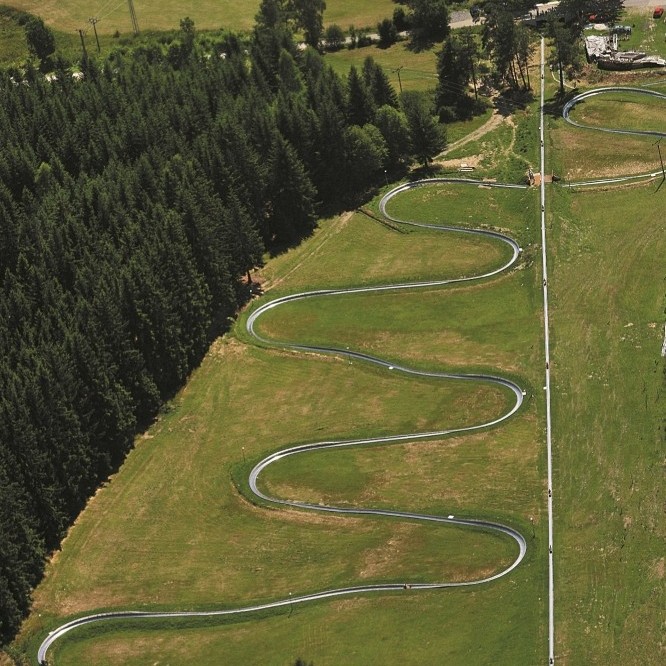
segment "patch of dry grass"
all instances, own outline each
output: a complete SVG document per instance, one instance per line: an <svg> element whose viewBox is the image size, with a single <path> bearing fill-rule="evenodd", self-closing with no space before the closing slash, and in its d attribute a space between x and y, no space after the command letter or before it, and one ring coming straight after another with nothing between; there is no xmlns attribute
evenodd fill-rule
<svg viewBox="0 0 666 666"><path fill-rule="evenodd" d="M646 173L659 168L659 157L652 137L611 137L601 132L576 128L564 125L564 120L550 134L555 158L562 168L562 177L566 180L584 180L596 178L610 178L619 176Z"/></svg>

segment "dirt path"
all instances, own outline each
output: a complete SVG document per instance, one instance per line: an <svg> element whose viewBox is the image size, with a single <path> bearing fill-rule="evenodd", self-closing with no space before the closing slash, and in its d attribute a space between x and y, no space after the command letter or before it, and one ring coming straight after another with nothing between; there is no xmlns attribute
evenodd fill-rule
<svg viewBox="0 0 666 666"><path fill-rule="evenodd" d="M437 160L445 156L450 152L456 149L480 138L500 125L505 119L498 109L495 109L489 119L480 127L464 137L452 143L441 153L435 158Z"/></svg>

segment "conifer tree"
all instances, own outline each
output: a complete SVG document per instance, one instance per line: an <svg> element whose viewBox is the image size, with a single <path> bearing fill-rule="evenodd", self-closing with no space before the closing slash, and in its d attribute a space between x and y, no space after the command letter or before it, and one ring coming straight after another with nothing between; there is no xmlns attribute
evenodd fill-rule
<svg viewBox="0 0 666 666"><path fill-rule="evenodd" d="M360 126L373 121L376 109L370 88L354 66L351 66L347 81L348 109L347 114L350 124Z"/></svg>
<svg viewBox="0 0 666 666"><path fill-rule="evenodd" d="M25 24L26 39L30 53L37 57L43 64L55 52L55 40L53 34L40 17L31 16Z"/></svg>
<svg viewBox="0 0 666 666"><path fill-rule="evenodd" d="M387 153L387 165L394 168L408 161L411 150L411 141L408 121L404 113L391 106L386 105L379 108L376 115L375 123L382 135L386 143Z"/></svg>
<svg viewBox="0 0 666 666"><path fill-rule="evenodd" d="M316 224L315 205L316 191L294 149L281 135L277 135L275 142L268 160L268 171L270 204L269 227L271 238L278 241L292 241L311 232Z"/></svg>
<svg viewBox="0 0 666 666"><path fill-rule="evenodd" d="M437 123L432 115L429 102L423 94L415 91L409 91L402 94L401 100L409 126L413 155L427 167L431 158L443 150L446 143L446 137L445 128Z"/></svg>
<svg viewBox="0 0 666 666"><path fill-rule="evenodd" d="M385 72L374 60L371 56L367 56L363 65L363 78L372 95L376 107L380 107L385 105L389 105L397 108L399 105L398 97Z"/></svg>

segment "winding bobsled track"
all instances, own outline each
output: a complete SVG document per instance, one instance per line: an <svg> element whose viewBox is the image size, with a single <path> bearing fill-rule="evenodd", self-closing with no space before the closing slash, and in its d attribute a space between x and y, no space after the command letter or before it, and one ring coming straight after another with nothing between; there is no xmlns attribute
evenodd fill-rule
<svg viewBox="0 0 666 666"><path fill-rule="evenodd" d="M259 343L305 353L330 354L375 365L393 372L445 381L482 382L508 389L513 395L513 403L506 412L490 421L460 428L398 434L381 437L346 440L330 440L286 448L269 455L255 465L250 474L249 485L252 492L264 502L306 510L352 516L380 516L403 520L450 525L501 534L513 540L518 548L515 559L503 570L484 578L459 582L435 582L429 583L402 581L388 584L360 585L328 590L240 608L203 611L144 612L131 610L92 614L67 622L50 633L39 646L38 659L43 664L52 644L70 631L91 624L121 620L126 621L184 618L205 618L240 615L312 601L377 592L393 592L405 590L429 590L479 585L496 580L506 575L518 566L526 554L526 540L516 529L496 522L478 519L422 514L397 510L332 506L293 501L270 496L258 487L259 474L273 463L284 458L322 449L337 449L382 444L386 445L481 430L501 423L517 412L522 405L524 393L514 381L493 375L448 373L415 369L363 353L334 347L312 346L295 343L276 343L261 336L255 329L256 323L265 313L297 300L333 297L356 293L375 293L400 290L413 290L485 279L510 269L520 257L521 249L512 238L495 231L403 221L389 215L385 209L390 200L411 189L446 183L456 186L487 186L500 188L525 189L524 186L495 184L466 179L434 178L401 185L387 193L380 202L380 209L385 216L395 222L438 231L468 234L504 243L510 247L511 256L503 265L484 273L469 277L343 289L329 289L297 293L270 301L254 310L247 319L246 330Z"/></svg>
<svg viewBox="0 0 666 666"><path fill-rule="evenodd" d="M577 127L596 130L607 133L631 135L637 135L661 137L666 137L666 131L650 130L635 130L619 128L610 128L606 127L589 125L575 121L570 116L570 112L575 106L589 98L611 94L623 93L628 93L666 100L666 94L650 89L631 87L602 87L589 90L576 96L567 102L563 109L563 117L569 123Z"/></svg>
<svg viewBox="0 0 666 666"><path fill-rule="evenodd" d="M626 87L601 87L589 90L574 97L565 104L562 114L565 121L575 127L603 132L609 134L629 135L655 137L666 137L666 131L655 130L640 130L621 128L614 128L590 125L573 120L569 115L575 106L589 98L618 93L627 93L660 99L666 102L666 94L650 89L624 86ZM661 172L650 172L650 173L580 181L568 183L569 186L579 187L583 186L604 185L658 177Z"/></svg>

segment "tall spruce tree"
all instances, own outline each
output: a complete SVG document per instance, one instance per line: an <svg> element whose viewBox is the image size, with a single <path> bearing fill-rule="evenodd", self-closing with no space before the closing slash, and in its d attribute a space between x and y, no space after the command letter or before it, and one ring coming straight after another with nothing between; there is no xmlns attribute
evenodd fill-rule
<svg viewBox="0 0 666 666"><path fill-rule="evenodd" d="M316 225L315 204L316 191L309 178L305 169L294 148L278 134L268 159L268 172L270 200L269 229L271 238L278 241L292 241L311 232Z"/></svg>
<svg viewBox="0 0 666 666"><path fill-rule="evenodd" d="M430 102L425 94L417 91L407 91L401 97L401 101L409 126L412 149L414 156L427 167L431 159L444 149L446 142L446 132L444 127L436 122L433 116Z"/></svg>

